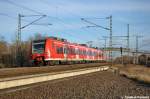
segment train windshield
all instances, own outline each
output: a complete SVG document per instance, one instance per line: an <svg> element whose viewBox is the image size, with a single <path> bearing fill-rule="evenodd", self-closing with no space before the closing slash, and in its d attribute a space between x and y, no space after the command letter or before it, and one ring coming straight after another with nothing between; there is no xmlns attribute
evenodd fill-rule
<svg viewBox="0 0 150 99"><path fill-rule="evenodd" d="M33 41L32 46L32 53L43 53L44 51L45 45L45 41Z"/></svg>

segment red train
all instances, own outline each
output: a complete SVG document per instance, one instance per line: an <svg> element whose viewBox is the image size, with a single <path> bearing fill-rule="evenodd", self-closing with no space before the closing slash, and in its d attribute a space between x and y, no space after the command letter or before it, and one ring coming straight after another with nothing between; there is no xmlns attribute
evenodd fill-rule
<svg viewBox="0 0 150 99"><path fill-rule="evenodd" d="M66 63L72 64L70 63L80 63L97 62L104 61L105 58L102 51L98 49L94 48L90 48L88 47L84 44L77 44L68 42L67 40L55 37L47 37L47 38L39 40L36 40L32 41L32 53L31 57L34 64L37 65L39 64L48 65L46 64L50 65Z"/></svg>

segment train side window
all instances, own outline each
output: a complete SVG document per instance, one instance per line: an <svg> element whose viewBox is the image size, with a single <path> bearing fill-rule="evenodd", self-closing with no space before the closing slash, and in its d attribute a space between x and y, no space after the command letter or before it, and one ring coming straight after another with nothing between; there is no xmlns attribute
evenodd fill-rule
<svg viewBox="0 0 150 99"><path fill-rule="evenodd" d="M83 50L83 54L85 55L85 50Z"/></svg>
<svg viewBox="0 0 150 99"><path fill-rule="evenodd" d="M82 50L82 55L84 55L84 50Z"/></svg>
<svg viewBox="0 0 150 99"><path fill-rule="evenodd" d="M75 50L76 49L72 48L72 54L75 54Z"/></svg>
<svg viewBox="0 0 150 99"><path fill-rule="evenodd" d="M70 48L67 48L67 53L70 54Z"/></svg>
<svg viewBox="0 0 150 99"><path fill-rule="evenodd" d="M81 55L81 50L79 48L79 55Z"/></svg>
<svg viewBox="0 0 150 99"><path fill-rule="evenodd" d="M91 51L89 51L89 56L91 56Z"/></svg>
<svg viewBox="0 0 150 99"><path fill-rule="evenodd" d="M64 48L64 54L67 54L67 48Z"/></svg>
<svg viewBox="0 0 150 99"><path fill-rule="evenodd" d="M84 54L82 49L82 56Z"/></svg>
<svg viewBox="0 0 150 99"><path fill-rule="evenodd" d="M82 55L82 50L80 50L80 55Z"/></svg>
<svg viewBox="0 0 150 99"><path fill-rule="evenodd" d="M99 55L100 58L102 56L100 52Z"/></svg>
<svg viewBox="0 0 150 99"><path fill-rule="evenodd" d="M59 47L56 46L56 49L58 55L59 53Z"/></svg>
<svg viewBox="0 0 150 99"><path fill-rule="evenodd" d="M88 57L88 50L86 50L86 54Z"/></svg>
<svg viewBox="0 0 150 99"><path fill-rule="evenodd" d="M78 53L80 56L80 50L79 48Z"/></svg>
<svg viewBox="0 0 150 99"><path fill-rule="evenodd" d="M58 54L63 54L63 47L57 47L59 46L56 47L57 53Z"/></svg>
<svg viewBox="0 0 150 99"><path fill-rule="evenodd" d="M96 56L96 52L94 52L94 56Z"/></svg>
<svg viewBox="0 0 150 99"><path fill-rule="evenodd" d="M70 48L68 46L67 50L67 54L71 53L70 52Z"/></svg>
<svg viewBox="0 0 150 99"><path fill-rule="evenodd" d="M73 54L73 48L70 48L70 54Z"/></svg>
<svg viewBox="0 0 150 99"><path fill-rule="evenodd" d="M91 50L91 56L93 56L93 52Z"/></svg>
<svg viewBox="0 0 150 99"><path fill-rule="evenodd" d="M60 54L63 54L63 47L60 47Z"/></svg>
<svg viewBox="0 0 150 99"><path fill-rule="evenodd" d="M103 58L103 53L101 54L102 56Z"/></svg>
<svg viewBox="0 0 150 99"><path fill-rule="evenodd" d="M82 55L84 55L84 50L82 50Z"/></svg>
<svg viewBox="0 0 150 99"><path fill-rule="evenodd" d="M89 55L89 51L87 49L86 54L88 57Z"/></svg>
<svg viewBox="0 0 150 99"><path fill-rule="evenodd" d="M75 54L77 54L78 56L79 52L78 49L75 49Z"/></svg>

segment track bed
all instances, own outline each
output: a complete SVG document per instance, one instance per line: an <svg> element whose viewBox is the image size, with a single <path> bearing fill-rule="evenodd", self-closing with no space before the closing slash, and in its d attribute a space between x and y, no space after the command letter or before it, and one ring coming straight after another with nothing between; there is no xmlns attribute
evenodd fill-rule
<svg viewBox="0 0 150 99"><path fill-rule="evenodd" d="M0 69L0 78L4 78L13 77L26 75L39 74L45 73L56 72L67 70L79 69L91 67L95 67L99 66L108 65L108 63L92 63L88 64L80 64L66 65L62 65L48 66L42 67L44 66L40 67L26 67L18 68L14 68Z"/></svg>
<svg viewBox="0 0 150 99"><path fill-rule="evenodd" d="M146 96L150 95L150 86L140 83L138 83L126 78L115 74L109 71L105 71L101 72L98 72L84 75L68 78L67 78L53 82L54 81L44 82L46 83L41 83L36 86L32 87L22 90L8 93L2 94L0 94L0 99L121 99L121 97L130 96Z"/></svg>

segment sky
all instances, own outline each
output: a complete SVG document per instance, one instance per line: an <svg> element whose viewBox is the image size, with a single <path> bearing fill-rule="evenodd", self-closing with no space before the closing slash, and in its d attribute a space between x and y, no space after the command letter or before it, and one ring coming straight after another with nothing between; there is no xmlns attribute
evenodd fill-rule
<svg viewBox="0 0 150 99"><path fill-rule="evenodd" d="M147 50L150 48L148 44L150 43L150 0L0 0L0 36L4 36L6 41L10 42L14 41L16 36L18 23L18 14L25 15L27 16L21 18L21 25L24 26L33 21L39 18L41 16L35 16L29 17L29 15L48 15L35 23L42 24L53 24L48 26L46 25L30 25L22 30L22 40L25 41L32 37L37 33L41 33L42 35L49 36L54 36L64 38L71 42L80 43L85 43L89 41L93 41L93 45L101 47L104 45L104 40L97 40L99 39L103 39L104 35L105 36L109 37L109 31L98 27L93 27L87 28L87 26L93 26L81 20L82 17L89 21L101 26L105 27L109 27L109 19L102 19L112 15L112 26L113 36L127 36L127 24L130 24L130 47L135 49L135 36L138 35L143 36L139 40L139 48L142 50ZM127 38L113 38L113 44L117 46L121 46L126 47L126 40L121 40ZM109 40L108 38L107 45L108 45Z"/></svg>

